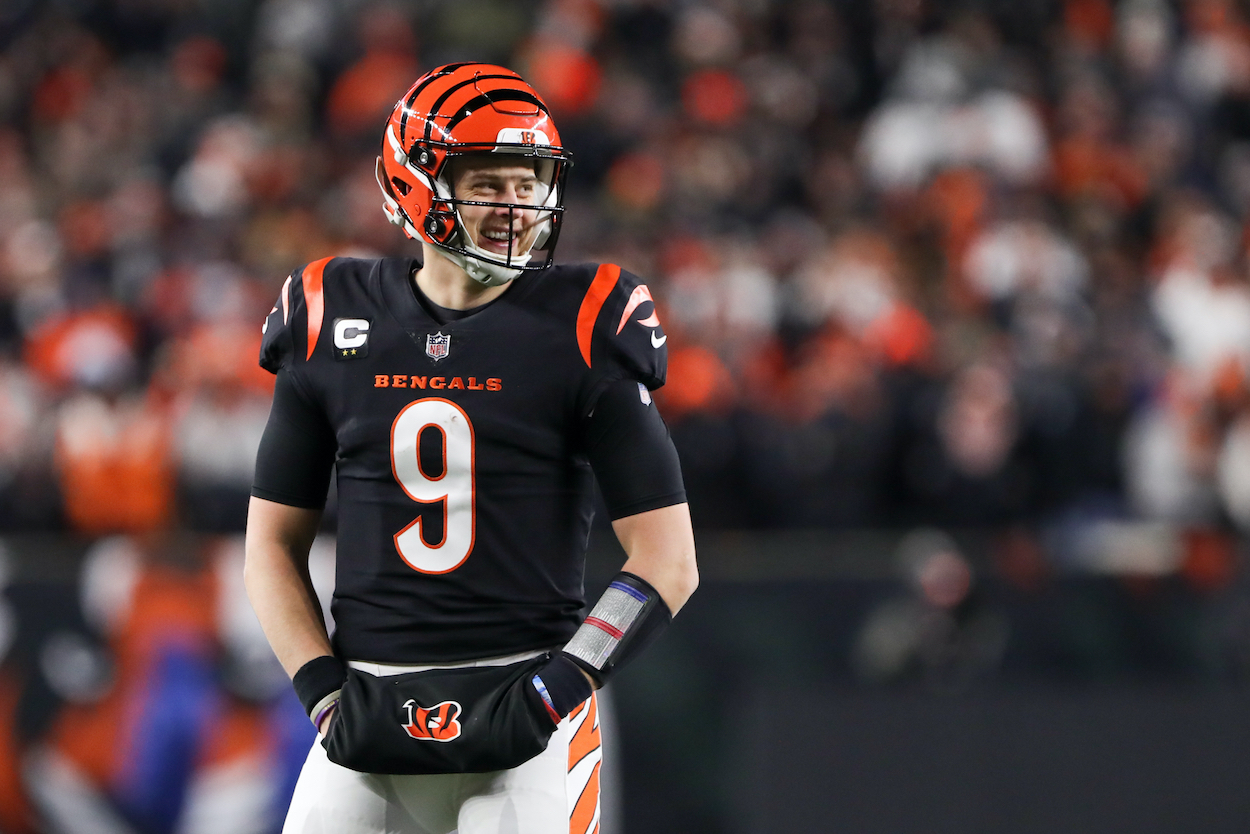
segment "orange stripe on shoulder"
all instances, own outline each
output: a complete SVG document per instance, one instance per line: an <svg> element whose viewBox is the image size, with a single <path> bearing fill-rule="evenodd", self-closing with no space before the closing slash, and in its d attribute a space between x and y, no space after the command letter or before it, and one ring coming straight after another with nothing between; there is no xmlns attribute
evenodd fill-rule
<svg viewBox="0 0 1250 834"><path fill-rule="evenodd" d="M591 343L594 326L603 305L619 280L620 267L614 264L601 264L593 281L582 301L577 318L577 339L581 354L588 368L591 366Z"/></svg>
<svg viewBox="0 0 1250 834"><path fill-rule="evenodd" d="M307 359L311 359L321 330L324 312L323 277L325 267L332 258L328 257L308 264L304 269L301 276L307 314L308 336Z"/></svg>

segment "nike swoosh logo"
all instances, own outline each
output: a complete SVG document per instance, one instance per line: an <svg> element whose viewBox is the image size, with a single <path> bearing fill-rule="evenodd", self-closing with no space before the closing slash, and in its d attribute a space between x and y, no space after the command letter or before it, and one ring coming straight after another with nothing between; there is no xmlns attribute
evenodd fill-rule
<svg viewBox="0 0 1250 834"><path fill-rule="evenodd" d="M658 338L654 329L651 333L651 343L653 347L657 349L664 345L667 339L667 335L659 337Z"/></svg>

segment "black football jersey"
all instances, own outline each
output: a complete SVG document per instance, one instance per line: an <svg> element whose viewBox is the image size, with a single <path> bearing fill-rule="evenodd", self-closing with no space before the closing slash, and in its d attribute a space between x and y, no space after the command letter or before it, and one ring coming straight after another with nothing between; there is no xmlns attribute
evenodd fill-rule
<svg viewBox="0 0 1250 834"><path fill-rule="evenodd" d="M576 630L583 601L584 556L593 512L593 475L585 455L582 427L600 391L622 379L638 380L649 390L664 384L667 357L664 336L647 286L614 265L557 266L519 279L499 298L465 318L439 324L417 300L411 281L415 260L333 258L310 264L289 277L266 323L260 364L275 374L281 369L337 442L336 468L339 506L337 584L333 605L336 652L346 658L397 663L422 663L492 656L560 645ZM684 501L684 492L657 497L655 508Z"/></svg>

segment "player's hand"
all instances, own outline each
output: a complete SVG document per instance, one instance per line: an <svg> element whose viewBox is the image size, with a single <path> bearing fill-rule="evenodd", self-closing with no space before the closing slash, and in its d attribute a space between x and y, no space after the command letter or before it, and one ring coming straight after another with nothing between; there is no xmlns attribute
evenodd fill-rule
<svg viewBox="0 0 1250 834"><path fill-rule="evenodd" d="M533 678L533 683L541 698L552 721L557 724L582 702L591 697L596 687L592 678L581 667L562 652L554 654Z"/></svg>

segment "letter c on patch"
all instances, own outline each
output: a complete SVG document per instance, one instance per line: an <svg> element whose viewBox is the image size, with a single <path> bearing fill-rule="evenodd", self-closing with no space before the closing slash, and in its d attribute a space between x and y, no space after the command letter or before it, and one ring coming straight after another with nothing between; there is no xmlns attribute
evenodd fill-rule
<svg viewBox="0 0 1250 834"><path fill-rule="evenodd" d="M364 345L368 339L368 334L370 327L370 322L363 319L344 318L336 320L334 327L334 344L336 348L341 349L359 348Z"/></svg>

